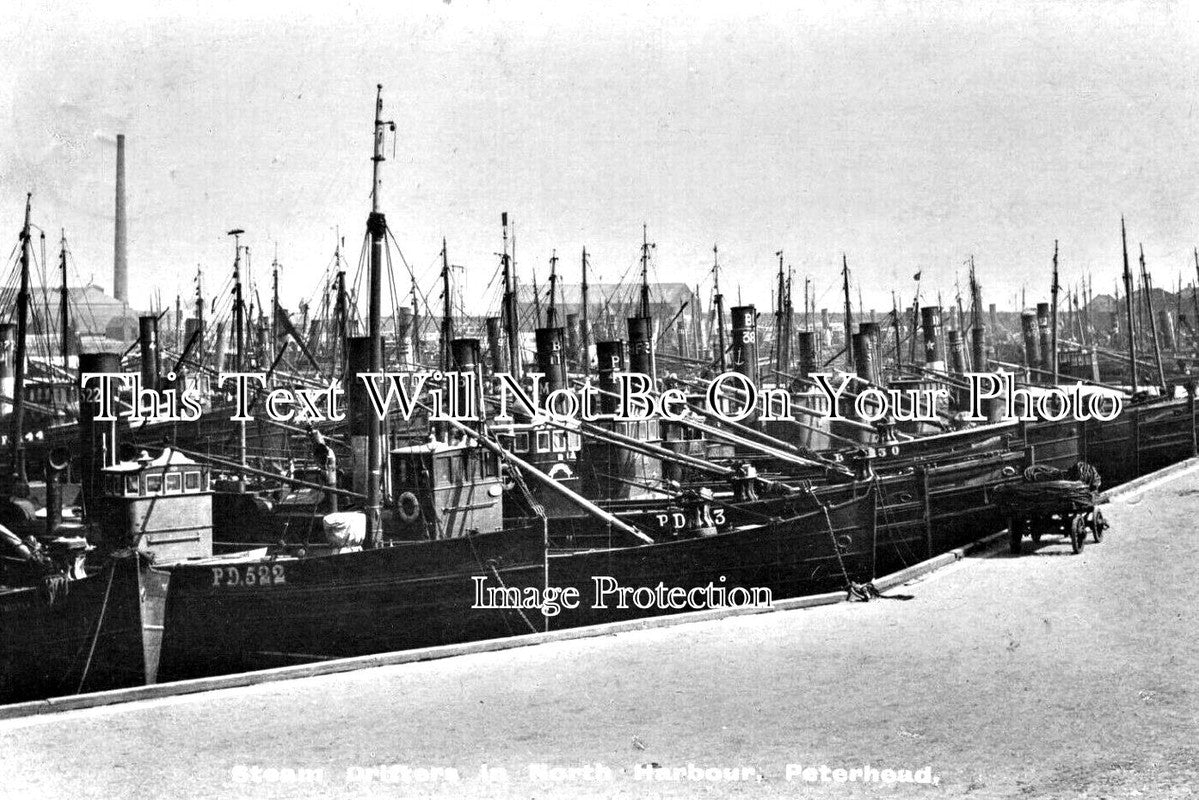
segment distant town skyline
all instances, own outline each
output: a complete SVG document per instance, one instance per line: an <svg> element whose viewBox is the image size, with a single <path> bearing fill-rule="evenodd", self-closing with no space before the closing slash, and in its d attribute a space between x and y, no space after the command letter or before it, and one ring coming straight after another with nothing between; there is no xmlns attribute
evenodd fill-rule
<svg viewBox="0 0 1199 800"><path fill-rule="evenodd" d="M202 264L208 297L225 289L234 254L227 230L242 227L263 301L276 248L283 267L283 305L316 298L341 230L350 278L356 274L369 203L371 130L376 83L384 84L384 115L398 124L383 167L383 208L405 258L393 257L399 296L409 291L407 263L434 305L443 236L455 271L457 301L475 315L497 308L501 211L512 219L521 281L545 285L554 251L564 280L576 283L584 245L596 283L636 280L643 222L654 244L650 280L698 285L708 305L714 244L719 245L723 292L768 310L779 249L796 276L796 307L807 275L814 280L818 306L840 309L840 258L844 251L866 308L889 311L893 289L909 305L919 269L924 289L950 299L973 254L986 300L1006 310L1026 286L1029 302L1047 298L1054 239L1059 239L1063 285L1092 274L1096 293L1111 294L1120 273L1120 215L1127 215L1133 262L1140 241L1157 286L1170 290L1195 279L1198 44L1197 9L1189 5L1046 3L1023 9L999 4L850 4L844 7L743 3L564 5L433 2L396 7L381 3L196 4L167 7L135 2L115 9L21 1L0 36L0 225L14 246L28 190L53 269L64 227L78 283L112 288L115 133L128 136L129 291L134 307L191 297L196 266Z"/></svg>

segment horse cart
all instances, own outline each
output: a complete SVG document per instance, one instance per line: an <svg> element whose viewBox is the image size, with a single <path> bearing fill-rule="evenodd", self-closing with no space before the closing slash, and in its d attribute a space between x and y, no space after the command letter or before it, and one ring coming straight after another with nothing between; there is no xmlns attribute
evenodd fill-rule
<svg viewBox="0 0 1199 800"><path fill-rule="evenodd" d="M1005 485L997 488L996 501L999 508L1008 518L1010 551L1018 556L1023 550L1023 540L1026 535L1038 544L1044 535L1057 535L1067 537L1075 554L1083 550L1088 534L1097 542L1101 542L1108 525L1099 507L1103 501L1098 491L1098 475L1082 475L1081 481L1064 477L1076 472L1077 468L1069 473L1058 473L1062 478L1043 472L1026 472L1024 482Z"/></svg>

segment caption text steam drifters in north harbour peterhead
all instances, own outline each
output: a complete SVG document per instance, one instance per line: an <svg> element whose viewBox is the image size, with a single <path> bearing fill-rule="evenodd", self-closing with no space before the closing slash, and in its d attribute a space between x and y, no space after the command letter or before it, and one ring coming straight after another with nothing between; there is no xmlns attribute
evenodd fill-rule
<svg viewBox="0 0 1199 800"><path fill-rule="evenodd" d="M469 795L480 786L492 790L525 780L541 785L545 797L596 798L645 798L671 796L644 792L645 784L672 786L760 783L780 777L787 783L822 784L857 784L891 786L906 784L939 786L942 779L929 764L919 768L863 763L849 766L797 763L766 765L692 762L670 765L651 763L611 766L599 761L579 764L526 763L524 769L483 763L473 770L468 767L392 763L340 767L304 765L234 765L229 772L230 782L238 786L247 784L288 786L333 784L339 775L345 784L361 787L393 786L439 790L459 788ZM570 788L570 794L557 794L558 788ZM595 786L593 791L587 791L588 784Z"/></svg>
<svg viewBox="0 0 1199 800"><path fill-rule="evenodd" d="M560 422L599 420L601 399L610 398L617 421L680 420L695 411L685 389L674 387L657 389L644 373L620 372L612 375L615 391L607 391L586 380L577 388L558 388L547 392L543 373L528 373L529 386L507 372L494 374L496 413L492 419L509 420L514 409L526 414L532 412ZM1066 386L1017 387L1012 373L966 373L959 379L966 385L963 421L987 421L986 401L999 401L999 419L1060 421L1064 419L1110 421L1120 416L1123 401L1118 394L1098 392L1080 382ZM373 411L381 419L395 412L407 420L420 407L429 412L429 421L479 422L486 419L475 372L418 371L414 372L357 374ZM849 417L862 421L930 422L938 420L940 407L951 394L945 387L890 389L867 385L848 374L814 373L804 396L807 411L833 419ZM345 388L337 378L322 388L288 387L270 389L260 402L258 393L267 383L266 372L232 372L219 375L219 385L228 389L234 405L233 421L249 421L258 412L277 422L338 421L345 419ZM139 373L82 373L82 400L100 405L96 420L111 421L118 416L116 397L118 387L131 390L131 409L118 415L152 421L195 421L203 412L200 390L193 388L158 390L142 386ZM711 381L704 393L702 411L729 422L740 422L755 414L762 421L793 419L794 393L781 385L760 387L738 372L725 372ZM167 373L168 384L176 381L175 373Z"/></svg>

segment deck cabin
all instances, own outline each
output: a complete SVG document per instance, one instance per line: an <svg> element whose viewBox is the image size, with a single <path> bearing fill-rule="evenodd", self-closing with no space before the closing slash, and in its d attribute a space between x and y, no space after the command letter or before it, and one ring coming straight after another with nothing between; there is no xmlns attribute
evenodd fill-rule
<svg viewBox="0 0 1199 800"><path fill-rule="evenodd" d="M106 543L112 547L132 547L143 553L153 555L158 562L208 557L212 555L212 495L208 468L169 448L156 458L145 454L135 460L119 462L103 469L101 527Z"/></svg>
<svg viewBox="0 0 1199 800"><path fill-rule="evenodd" d="M392 449L390 454L393 492L396 499L393 527L396 537L404 539L443 539L460 537L468 534L498 531L503 528L503 483L497 456L484 448L467 441L450 443L432 439L426 443Z"/></svg>
<svg viewBox="0 0 1199 800"><path fill-rule="evenodd" d="M531 423L512 423L493 427L492 431L501 447L576 493L580 492L579 454L582 449L581 437L578 433L543 424ZM529 482L528 487L533 498L550 516L576 513L576 507L560 494L552 491L537 483ZM525 502L510 503L506 513L517 518L532 513Z"/></svg>
<svg viewBox="0 0 1199 800"><path fill-rule="evenodd" d="M581 441L578 433L536 423L513 423L492 428L499 444L505 449L559 481L574 478Z"/></svg>

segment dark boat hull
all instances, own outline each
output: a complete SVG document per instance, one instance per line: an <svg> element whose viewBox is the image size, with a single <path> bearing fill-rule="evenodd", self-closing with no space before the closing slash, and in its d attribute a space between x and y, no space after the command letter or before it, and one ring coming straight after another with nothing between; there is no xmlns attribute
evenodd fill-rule
<svg viewBox="0 0 1199 800"><path fill-rule="evenodd" d="M149 567L133 555L111 559L105 568L88 577L59 584L52 595L43 587L14 589L0 593L0 704L140 685L155 682L163 614L169 574Z"/></svg>
<svg viewBox="0 0 1199 800"><path fill-rule="evenodd" d="M490 574L494 570L544 561L544 531L534 528L451 539L411 543L360 552L295 559L260 560L214 565L179 565L173 571L160 673L164 680L175 680L322 660L475 640L504 634L494 614L471 609L474 588L469 576ZM262 568L267 581L257 578ZM253 582L246 580L253 569Z"/></svg>
<svg viewBox="0 0 1199 800"><path fill-rule="evenodd" d="M872 577L896 570L1002 530L1007 521L995 508L993 493L996 486L1018 480L1026 459L1022 451L1009 450L989 453L968 452L941 463L931 463L873 479L878 495L878 538ZM843 483L801 489L788 495L768 496L740 503L714 503L710 511L720 530L812 513L823 503L839 505L861 491L862 483ZM657 508L625 506L620 518L662 540L675 535L686 527L687 515L681 507L659 503ZM602 543L613 535L602 523L585 516L550 519L551 538L558 541L568 538L579 543Z"/></svg>
<svg viewBox="0 0 1199 800"><path fill-rule="evenodd" d="M546 555L542 531L531 529L420 543L340 555L216 566L180 565L173 572L160 671L164 680L205 676L328 659L464 642L661 613L669 610L593 609L546 619L538 610L476 608L476 579L521 590L576 586L584 598L592 596L592 575L609 576L623 585L703 586L712 581L723 586L767 587L777 598L845 588L847 580L868 581L874 542L874 492L869 489L842 505L752 531L736 531L700 539L616 549ZM256 577L249 586L246 577L251 569Z"/></svg>
<svg viewBox="0 0 1199 800"><path fill-rule="evenodd" d="M859 489L857 496L820 510L747 530L734 530L713 536L638 547L552 555L548 564L549 586L575 589L581 599L578 609L565 610L548 620L547 628L558 629L696 610L689 603L680 608L655 603L640 607L628 593L611 594L611 586L652 589L658 586L688 590L709 585L727 592L742 588L741 598L759 596L765 591L775 600L843 590L851 583L865 583L873 577L873 561L877 534L874 488ZM537 576L528 568L519 575L504 575L508 585L537 585ZM729 596L723 604L741 606Z"/></svg>

